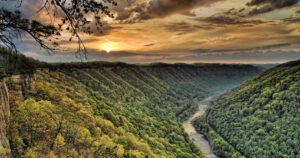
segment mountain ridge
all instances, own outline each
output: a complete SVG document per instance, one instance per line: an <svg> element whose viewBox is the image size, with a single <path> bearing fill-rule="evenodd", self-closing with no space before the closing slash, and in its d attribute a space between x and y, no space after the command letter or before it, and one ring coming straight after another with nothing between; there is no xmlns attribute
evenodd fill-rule
<svg viewBox="0 0 300 158"><path fill-rule="evenodd" d="M267 70L217 98L211 105L208 111L206 118L198 118L195 123L198 130L207 133L208 129L206 123L218 134L231 145L247 157L299 157L299 132L299 106L300 70L300 60L286 63ZM219 151L221 156L229 157L233 155L226 155L221 146L216 146L217 150Z"/></svg>

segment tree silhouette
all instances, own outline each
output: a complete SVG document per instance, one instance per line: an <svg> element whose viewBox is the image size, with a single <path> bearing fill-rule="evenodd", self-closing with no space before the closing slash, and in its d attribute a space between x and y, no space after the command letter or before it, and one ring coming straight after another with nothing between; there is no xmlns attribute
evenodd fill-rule
<svg viewBox="0 0 300 158"><path fill-rule="evenodd" d="M43 22L38 20L23 18L22 15L25 14L19 10L22 6L23 0L19 0L14 12L3 8L0 9L0 46L10 48L17 51L16 42L15 44L14 39L23 37L23 35L28 35L33 38L38 45L49 52L52 52L58 49L58 44L61 39L60 37L62 32L66 32L71 34L69 40L72 41L74 37L78 43L77 54L80 58L86 55L86 48L79 34L80 33L92 34L94 30L91 29L91 25L95 25L97 29L96 31L101 31L102 21L102 15L112 17L114 15L109 11L109 6L114 6L118 4L113 0L35 0L43 4L36 14L45 11L50 18L56 20L51 24L43 24ZM4 4L6 0L0 0Z"/></svg>

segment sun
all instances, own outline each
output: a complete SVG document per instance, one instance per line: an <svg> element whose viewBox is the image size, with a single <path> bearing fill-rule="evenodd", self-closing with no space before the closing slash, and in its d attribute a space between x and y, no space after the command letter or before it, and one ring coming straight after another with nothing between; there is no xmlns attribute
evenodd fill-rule
<svg viewBox="0 0 300 158"><path fill-rule="evenodd" d="M101 44L100 48L106 52L106 53L110 53L111 51L116 49L116 47L117 47L115 42L109 42Z"/></svg>

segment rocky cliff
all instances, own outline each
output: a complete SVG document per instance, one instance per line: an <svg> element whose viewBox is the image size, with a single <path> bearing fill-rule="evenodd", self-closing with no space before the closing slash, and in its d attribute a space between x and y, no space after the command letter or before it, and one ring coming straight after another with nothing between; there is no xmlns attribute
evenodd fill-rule
<svg viewBox="0 0 300 158"><path fill-rule="evenodd" d="M4 79L0 82L0 134L0 158L12 158L12 154L10 152L10 146L9 141L7 137L7 128L10 118L9 120L10 116L9 91L5 81L8 78ZM9 79L13 80L13 83L16 88L12 90L11 89L11 94L15 94L21 98L22 99L29 93L32 88L35 78L35 74L20 74L16 75L12 75Z"/></svg>
<svg viewBox="0 0 300 158"><path fill-rule="evenodd" d="M0 123L0 157L5 158L11 158L12 156L10 152L10 148L9 141L7 138L7 126L9 121L10 113L9 96L7 87L4 81L3 80L0 84Z"/></svg>
<svg viewBox="0 0 300 158"><path fill-rule="evenodd" d="M23 99L23 97L27 96L27 93L29 93L33 86L33 84L36 79L36 78L35 74L31 73L29 74L22 74L12 75L11 78L14 82L14 83L17 87L14 92L15 93L17 93L20 98Z"/></svg>

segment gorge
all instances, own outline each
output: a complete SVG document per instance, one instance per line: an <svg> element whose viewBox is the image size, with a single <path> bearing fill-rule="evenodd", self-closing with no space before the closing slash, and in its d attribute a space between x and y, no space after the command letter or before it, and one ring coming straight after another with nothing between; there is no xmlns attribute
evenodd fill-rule
<svg viewBox="0 0 300 158"><path fill-rule="evenodd" d="M99 157L103 156L114 157L142 157L146 156L157 157L205 157L195 144L190 141L181 124L198 108L198 101L216 93L220 93L229 88L239 84L260 72L260 68L247 65L197 64L191 65L179 64L132 65L121 63L92 62L94 63L42 64L41 68L36 64L32 75L21 74L22 82L16 82L9 75L3 80L7 85L10 96L10 120L6 128L10 145L10 153L14 157L56 155L60 156L67 155L75 157L77 155Z"/></svg>

